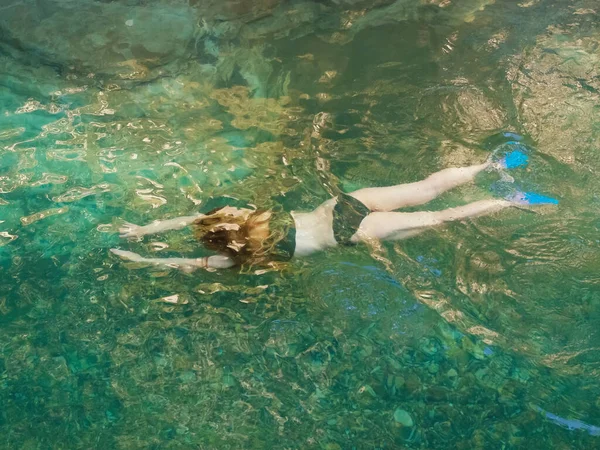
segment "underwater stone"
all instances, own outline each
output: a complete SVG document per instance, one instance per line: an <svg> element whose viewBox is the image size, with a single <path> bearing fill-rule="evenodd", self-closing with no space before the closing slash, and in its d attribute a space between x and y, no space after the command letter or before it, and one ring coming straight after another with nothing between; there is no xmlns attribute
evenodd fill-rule
<svg viewBox="0 0 600 450"><path fill-rule="evenodd" d="M531 376L529 371L527 369L523 368L516 368L513 376L515 379L523 383L525 383L530 380Z"/></svg>
<svg viewBox="0 0 600 450"><path fill-rule="evenodd" d="M426 338L422 338L420 348L422 352L429 356L431 356L437 353L438 352L438 348L437 344L435 340Z"/></svg>
<svg viewBox="0 0 600 450"><path fill-rule="evenodd" d="M180 378L183 383L188 383L196 380L196 374L192 371L184 371L180 376Z"/></svg>
<svg viewBox="0 0 600 450"><path fill-rule="evenodd" d="M222 378L223 385L227 387L234 387L237 383L236 384L236 379L230 374L224 374Z"/></svg>
<svg viewBox="0 0 600 450"><path fill-rule="evenodd" d="M408 412L402 409L398 408L394 413L394 420L398 423L406 427L411 427L415 424L412 418Z"/></svg>
<svg viewBox="0 0 600 450"><path fill-rule="evenodd" d="M325 449L328 450L341 450L341 448L339 444L335 443L330 443L325 446Z"/></svg>
<svg viewBox="0 0 600 450"><path fill-rule="evenodd" d="M368 357L372 354L373 350L372 346L367 344L365 344L361 350L359 352L359 357L360 359L364 359Z"/></svg>
<svg viewBox="0 0 600 450"><path fill-rule="evenodd" d="M476 378L481 381L482 380L484 379L488 372L488 370L484 368L478 369L475 373Z"/></svg>
<svg viewBox="0 0 600 450"><path fill-rule="evenodd" d="M400 370L402 369L402 365L397 361L391 358L388 358L388 362L389 362L391 367L396 370Z"/></svg>
<svg viewBox="0 0 600 450"><path fill-rule="evenodd" d="M400 376L395 376L391 374L389 374L386 381L388 386L391 387L398 388L402 387L405 383L404 377Z"/></svg>
<svg viewBox="0 0 600 450"><path fill-rule="evenodd" d="M429 373L433 374L437 374L439 371L439 366L437 363L433 363L429 365L428 368Z"/></svg>
<svg viewBox="0 0 600 450"><path fill-rule="evenodd" d="M406 377L405 382L406 387L409 392L417 392L421 389L423 384L420 378L415 373L411 373Z"/></svg>
<svg viewBox="0 0 600 450"><path fill-rule="evenodd" d="M401 376L396 376L394 379L394 385L399 388L400 387L402 387L405 383L405 381L403 377Z"/></svg>

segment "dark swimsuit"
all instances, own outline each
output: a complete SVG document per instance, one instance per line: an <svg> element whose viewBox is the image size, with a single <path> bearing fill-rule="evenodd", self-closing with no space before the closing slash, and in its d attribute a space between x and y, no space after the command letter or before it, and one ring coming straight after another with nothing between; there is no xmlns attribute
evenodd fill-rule
<svg viewBox="0 0 600 450"><path fill-rule="evenodd" d="M277 234L284 237L274 244L270 252L271 258L276 261L287 261L292 258L295 250L296 242L296 234L295 221L290 213L282 209L276 208L269 222L269 227L273 230L281 230L281 233Z"/></svg>
<svg viewBox="0 0 600 450"><path fill-rule="evenodd" d="M333 232L338 245L354 245L351 239L358 229L363 219L371 212L362 202L347 194L343 193L337 197L337 202L333 211ZM291 214L281 208L276 208L272 211L273 215L270 221L270 227L274 230L282 230L277 235L285 237L274 244L270 253L273 260L280 261L286 261L292 258L295 250L296 242L296 233L295 222ZM249 204L232 197L219 197L209 200L201 212L205 213L216 208L228 206L239 208L253 209Z"/></svg>
<svg viewBox="0 0 600 450"><path fill-rule="evenodd" d="M357 199L347 194L343 193L338 196L333 213L333 228L334 236L337 242L342 245L354 245L351 241L352 236L357 232L363 219L370 213L370 209Z"/></svg>

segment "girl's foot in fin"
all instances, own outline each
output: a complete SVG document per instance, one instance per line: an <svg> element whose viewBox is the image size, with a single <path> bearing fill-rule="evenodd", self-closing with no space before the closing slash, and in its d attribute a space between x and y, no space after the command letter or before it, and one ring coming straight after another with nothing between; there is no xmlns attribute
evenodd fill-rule
<svg viewBox="0 0 600 450"><path fill-rule="evenodd" d="M529 156L521 150L514 150L505 154L502 158L498 159L497 163L504 169L512 169L526 166L529 160Z"/></svg>
<svg viewBox="0 0 600 450"><path fill-rule="evenodd" d="M533 192L527 192L517 191L517 192L505 198L508 200L519 205L527 206L542 205L555 205L559 204L559 200L550 197Z"/></svg>
<svg viewBox="0 0 600 450"><path fill-rule="evenodd" d="M492 152L489 159L490 165L490 169L499 171L503 173L503 178L510 182L515 181L503 171L526 166L529 161L529 156L530 150L524 142L524 138L516 133L507 131L491 136L483 142L483 147L488 149Z"/></svg>
<svg viewBox="0 0 600 450"><path fill-rule="evenodd" d="M529 156L525 147L519 143L514 141L509 141L496 149L491 156L491 167L497 170L508 170L526 166L529 161Z"/></svg>

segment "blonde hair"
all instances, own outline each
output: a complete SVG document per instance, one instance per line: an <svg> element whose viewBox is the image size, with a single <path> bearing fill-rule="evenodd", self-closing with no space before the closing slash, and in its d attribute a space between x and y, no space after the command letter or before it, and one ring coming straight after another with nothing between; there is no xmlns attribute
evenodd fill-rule
<svg viewBox="0 0 600 450"><path fill-rule="evenodd" d="M229 256L239 265L247 263L254 264L267 262L271 237L269 223L272 215L271 211L259 210L241 209L230 207L223 207L210 212L193 223L194 235L206 248Z"/></svg>

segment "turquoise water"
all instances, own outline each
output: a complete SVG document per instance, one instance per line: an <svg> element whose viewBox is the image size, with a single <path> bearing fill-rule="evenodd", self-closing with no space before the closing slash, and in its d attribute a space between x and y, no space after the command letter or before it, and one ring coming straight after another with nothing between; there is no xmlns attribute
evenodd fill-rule
<svg viewBox="0 0 600 450"><path fill-rule="evenodd" d="M0 447L9 449L170 448L340 449L447 448L474 449L527 448L591 449L600 447L600 295L598 110L600 86L598 3L584 0L346 1L98 1L6 0L0 7L0 283ZM232 195L260 205L312 209L328 197L327 185L351 189L416 181L442 168L483 162L489 154L488 138L506 130L522 134L533 151L529 168L513 172L518 186L560 198L560 206L539 208L536 214L516 210L455 224L401 242L338 249L289 264L277 271L237 270L188 274L124 264L107 252L114 245L148 255L202 255L188 231L174 232L135 242L121 242L115 232L122 220L140 223L191 213L212 195ZM476 183L450 192L427 207L438 209L492 196L496 175L484 174Z"/></svg>

